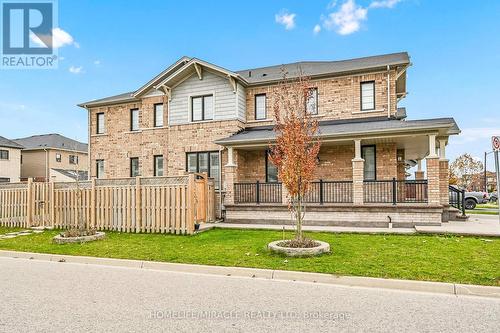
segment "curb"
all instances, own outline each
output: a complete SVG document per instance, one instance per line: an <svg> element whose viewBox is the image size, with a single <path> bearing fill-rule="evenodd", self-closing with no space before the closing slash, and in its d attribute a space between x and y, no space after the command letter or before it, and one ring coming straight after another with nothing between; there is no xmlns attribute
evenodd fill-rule
<svg viewBox="0 0 500 333"><path fill-rule="evenodd" d="M391 279L350 276L340 276L331 274L249 268L170 263L136 260L92 257L65 255L23 252L0 250L0 257L30 259L45 261L61 262L131 268L145 269L185 273L214 275L286 281L295 281L313 283L320 283L351 287L380 288L384 289L421 292L436 293L460 296L475 296L495 298L500 298L500 287L459 284L439 282Z"/></svg>

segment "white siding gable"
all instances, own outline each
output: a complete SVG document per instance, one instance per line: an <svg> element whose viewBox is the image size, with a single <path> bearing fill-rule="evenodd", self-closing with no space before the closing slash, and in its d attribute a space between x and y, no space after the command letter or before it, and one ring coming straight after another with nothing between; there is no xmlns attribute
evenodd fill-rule
<svg viewBox="0 0 500 333"><path fill-rule="evenodd" d="M233 92L232 87L227 78L215 74L204 69L201 81L195 73L171 90L171 99L169 105L169 121L170 125L174 125L185 124L191 122L191 98L202 95L208 95L212 94L214 98L214 120L232 120L240 118L242 113L239 109L239 94ZM243 90L242 86L238 84L238 90Z"/></svg>

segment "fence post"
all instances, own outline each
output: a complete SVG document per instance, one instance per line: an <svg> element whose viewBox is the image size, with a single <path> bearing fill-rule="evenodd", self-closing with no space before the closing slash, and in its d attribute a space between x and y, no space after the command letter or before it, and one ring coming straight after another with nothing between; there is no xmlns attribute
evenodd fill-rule
<svg viewBox="0 0 500 333"><path fill-rule="evenodd" d="M260 188L259 182L257 179L256 186L256 203L259 204L260 202L260 191L259 187Z"/></svg>
<svg viewBox="0 0 500 333"><path fill-rule="evenodd" d="M323 205L324 201L323 185L323 181L324 180L320 179L320 204Z"/></svg>
<svg viewBox="0 0 500 333"><path fill-rule="evenodd" d="M194 229L195 219L196 214L195 211L197 208L195 202L196 201L195 196L196 187L195 180L195 175L193 174L189 174L188 178L187 195L187 234L192 234Z"/></svg>
<svg viewBox="0 0 500 333"><path fill-rule="evenodd" d="M136 222L136 233L140 231L141 229L142 220L141 203L141 193L140 180L140 176L136 176L136 182L135 195L136 195L135 199L136 208L135 206L136 212L135 216Z"/></svg>
<svg viewBox="0 0 500 333"><path fill-rule="evenodd" d="M33 180L32 178L28 178L27 187L27 219L26 224L27 222L27 227L30 227L32 225L33 213L33 189L32 191Z"/></svg>
<svg viewBox="0 0 500 333"><path fill-rule="evenodd" d="M51 226L53 229L55 222L55 185L53 179L51 179L49 184L50 192L50 212Z"/></svg>
<svg viewBox="0 0 500 333"><path fill-rule="evenodd" d="M96 228L96 190L95 185L96 181L94 177L92 177L91 180L91 185L90 212L90 223L92 228Z"/></svg>
<svg viewBox="0 0 500 333"><path fill-rule="evenodd" d="M397 201L397 186L396 179L397 178L393 177L392 182L392 188L393 198L392 196L393 205L396 205Z"/></svg>

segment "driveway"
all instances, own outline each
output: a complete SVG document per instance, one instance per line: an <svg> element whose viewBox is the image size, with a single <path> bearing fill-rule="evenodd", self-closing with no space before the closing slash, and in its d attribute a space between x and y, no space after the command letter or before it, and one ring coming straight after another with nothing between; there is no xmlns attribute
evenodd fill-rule
<svg viewBox="0 0 500 333"><path fill-rule="evenodd" d="M191 332L232 332L299 331L322 332L335 330L344 331L434 331L447 332L468 331L497 332L500 319L500 299L472 297L335 286L320 284L193 274L142 269L40 261L24 259L0 258L0 332L63 332L84 331L157 332L168 331Z"/></svg>

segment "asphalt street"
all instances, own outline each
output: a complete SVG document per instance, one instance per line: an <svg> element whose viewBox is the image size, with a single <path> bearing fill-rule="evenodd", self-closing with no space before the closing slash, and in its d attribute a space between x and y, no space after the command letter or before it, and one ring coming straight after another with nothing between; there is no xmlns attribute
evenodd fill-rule
<svg viewBox="0 0 500 333"><path fill-rule="evenodd" d="M69 263L7 258L0 258L0 332L166 332L263 332L267 331L322 332L332 331L373 332L498 332L500 320L500 299L398 291L379 289L337 286L324 284L219 276Z"/></svg>

